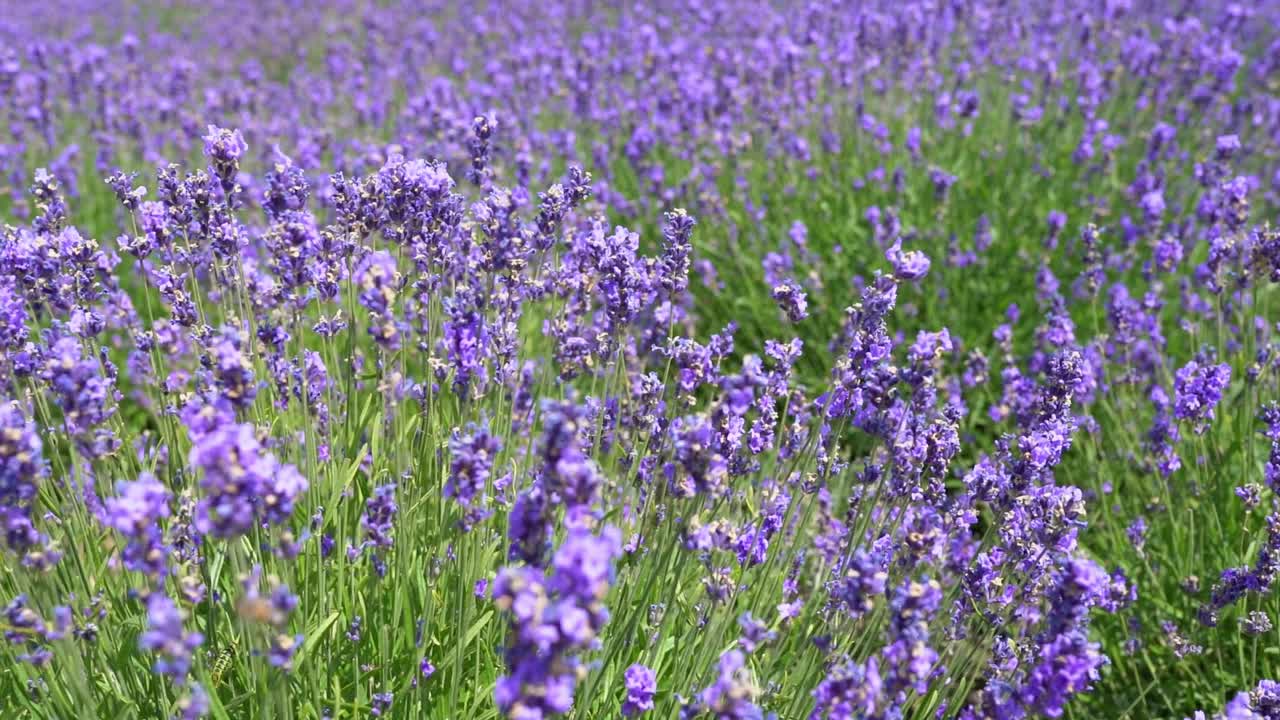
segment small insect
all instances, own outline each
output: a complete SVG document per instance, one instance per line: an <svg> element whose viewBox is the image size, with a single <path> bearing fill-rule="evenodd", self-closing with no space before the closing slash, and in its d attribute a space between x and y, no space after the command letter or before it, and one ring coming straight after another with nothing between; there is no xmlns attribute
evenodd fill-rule
<svg viewBox="0 0 1280 720"><path fill-rule="evenodd" d="M212 663L211 672L211 681L214 686L220 685L224 676L229 669L239 648L239 642L233 637L228 643L224 645L215 658Z"/></svg>
<svg viewBox="0 0 1280 720"><path fill-rule="evenodd" d="M258 596L248 596L240 599L237 603L237 612L241 617L253 622L267 624L279 624L282 620L280 612L265 598Z"/></svg>

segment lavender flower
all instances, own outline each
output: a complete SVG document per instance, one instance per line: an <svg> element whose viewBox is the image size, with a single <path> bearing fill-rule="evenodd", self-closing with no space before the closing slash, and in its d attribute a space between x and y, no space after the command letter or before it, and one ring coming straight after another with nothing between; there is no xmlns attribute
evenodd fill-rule
<svg viewBox="0 0 1280 720"><path fill-rule="evenodd" d="M1240 628L1243 633L1250 636L1261 636L1271 631L1273 627L1271 619L1265 612L1259 611L1252 611L1240 619Z"/></svg>
<svg viewBox="0 0 1280 720"><path fill-rule="evenodd" d="M396 269L394 258L387 251L375 251L365 256L355 270L355 279L360 289L359 300L362 307L369 311L371 318L369 333L374 340L388 349L397 349L399 345L399 329L393 316L392 309L396 299L400 277Z"/></svg>
<svg viewBox="0 0 1280 720"><path fill-rule="evenodd" d="M210 699L207 693L199 683L191 683L190 694L178 701L178 719L183 720L198 720L206 716L210 710Z"/></svg>
<svg viewBox="0 0 1280 720"><path fill-rule="evenodd" d="M185 684L191 665L192 653L203 643L204 637L198 632L186 632L183 626L184 615L172 600L162 594L153 593L147 602L147 628L139 637L139 647L157 655L153 668L156 673L170 676L178 685Z"/></svg>
<svg viewBox="0 0 1280 720"><path fill-rule="evenodd" d="M682 209L678 209L666 215L663 230L663 253L658 263L657 277L660 284L673 296L683 292L687 288L690 265L690 255L692 251L691 236L696 220Z"/></svg>
<svg viewBox="0 0 1280 720"><path fill-rule="evenodd" d="M597 537L580 528L572 531L555 555L550 571L545 573L531 566L503 568L493 585L493 598L498 607L511 614L511 631L505 655L508 674L499 678L494 699L506 717L525 718L567 713L573 706L579 663L576 653L596 646L599 631L610 617L601 602L613 578L612 563L621 553L620 534L610 527Z"/></svg>
<svg viewBox="0 0 1280 720"><path fill-rule="evenodd" d="M61 336L51 343L41 376L48 386L63 413L63 423L70 436L75 439L79 451L89 458L99 457L113 451L119 442L110 431L103 426L114 413L112 405L114 394L111 381L105 374L102 364L91 356L86 356L82 342L75 337Z"/></svg>
<svg viewBox="0 0 1280 720"><path fill-rule="evenodd" d="M236 407L246 408L251 405L257 393L257 389L252 362L243 351L244 339L238 330L229 327L224 329L210 349L215 383L222 397Z"/></svg>
<svg viewBox="0 0 1280 720"><path fill-rule="evenodd" d="M449 442L451 456L450 471L444 487L445 495L468 507L483 493L490 476L493 463L501 447L501 440L490 433L487 427L472 424L467 427L466 432L455 430Z"/></svg>
<svg viewBox="0 0 1280 720"><path fill-rule="evenodd" d="M705 713L727 720L764 720L764 712L754 703L762 693L746 666L745 656L740 650L732 650L720 656L718 663L718 678L697 695L696 702L683 708L681 718L692 718Z"/></svg>
<svg viewBox="0 0 1280 720"><path fill-rule="evenodd" d="M0 276L0 349L10 352L19 348L29 335L27 310L25 301L19 289L11 278L4 276Z"/></svg>
<svg viewBox="0 0 1280 720"><path fill-rule="evenodd" d="M257 523L281 524L291 516L295 503L309 485L293 465L283 465L259 443L254 428L246 423L220 427L199 438L191 451L190 464L204 473L200 485L204 494L197 507L196 526L200 531L221 538L232 538L246 533Z"/></svg>
<svg viewBox="0 0 1280 720"><path fill-rule="evenodd" d="M789 281L774 287L771 294L774 300L784 312L790 322L797 323L808 317L808 305L806 295L802 289L793 282Z"/></svg>
<svg viewBox="0 0 1280 720"><path fill-rule="evenodd" d="M930 260L925 254L917 250L903 251L901 247L901 241L897 241L886 251L886 256L893 267L896 278L903 281L913 282L923 279L928 273L930 266Z"/></svg>
<svg viewBox="0 0 1280 720"><path fill-rule="evenodd" d="M4 533L6 544L15 551L23 552L40 541L32 521L32 511L39 485L46 472L42 455L42 442L33 423L26 418L15 401L0 405L0 528Z"/></svg>
<svg viewBox="0 0 1280 720"><path fill-rule="evenodd" d="M738 622L741 632L738 642L743 651L749 655L755 653L761 646L769 643L776 639L777 635L765 624L755 619L749 612L745 612L739 617Z"/></svg>
<svg viewBox="0 0 1280 720"><path fill-rule="evenodd" d="M383 554L394 545L392 534L399 509L396 499L396 484L388 484L377 487L372 497L366 500L366 508L360 519L360 525L365 537L360 549L373 548L372 561L379 578L386 575L386 568Z"/></svg>
<svg viewBox="0 0 1280 720"><path fill-rule="evenodd" d="M460 289L458 293L444 302L446 319L443 325L442 332L448 360L454 371L454 387L460 396L468 397L474 380L482 389L487 379L485 364L486 355L489 351L490 338L489 327L483 314L483 304L479 294L470 289Z"/></svg>
<svg viewBox="0 0 1280 720"><path fill-rule="evenodd" d="M165 545L159 523L169 516L171 493L152 474L145 473L135 482L122 481L119 485L117 496L104 501L100 519L103 524L120 532L127 540L124 552L125 567L130 570L143 572L157 580L162 578L166 571L169 548Z"/></svg>
<svg viewBox="0 0 1280 720"><path fill-rule="evenodd" d="M814 690L815 707L808 720L840 720L844 718L873 717L883 702L883 687L876 660L873 656L864 665L845 660L836 664Z"/></svg>
<svg viewBox="0 0 1280 720"><path fill-rule="evenodd" d="M1193 422L1197 433L1202 433L1214 416L1214 410L1230 381L1231 370L1227 364L1205 365L1191 361L1177 371L1175 377L1174 415L1177 419Z"/></svg>
<svg viewBox="0 0 1280 720"><path fill-rule="evenodd" d="M1264 467L1264 479L1268 487L1275 491L1280 485L1280 403L1272 403L1264 406L1259 412L1259 419L1265 426L1262 432L1270 444L1270 450L1267 461Z"/></svg>
<svg viewBox="0 0 1280 720"><path fill-rule="evenodd" d="M231 196L236 186L236 175L239 169L240 160L248 148L239 130L230 130L209 124L207 134L203 137L205 155L209 158L212 169L221 184L224 193Z"/></svg>
<svg viewBox="0 0 1280 720"><path fill-rule="evenodd" d="M545 492L538 483L518 495L508 516L509 560L518 560L532 566L541 566L544 562L550 546L551 527L549 518L550 504Z"/></svg>
<svg viewBox="0 0 1280 720"><path fill-rule="evenodd" d="M634 717L654 709L654 698L657 688L657 681L655 671L641 664L632 664L624 673L624 679L626 691L626 697L622 705L621 712L626 717Z"/></svg>
<svg viewBox="0 0 1280 720"><path fill-rule="evenodd" d="M587 421L588 411L584 407L568 402L546 401L543 406L544 433L541 451L544 464L543 475L553 499L564 503L570 507L589 508L596 503L602 479L596 464L583 449L581 431Z"/></svg>

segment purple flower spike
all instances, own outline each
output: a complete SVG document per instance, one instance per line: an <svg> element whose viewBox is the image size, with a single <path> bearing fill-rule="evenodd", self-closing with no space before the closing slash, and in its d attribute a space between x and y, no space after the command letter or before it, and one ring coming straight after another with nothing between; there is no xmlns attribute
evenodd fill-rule
<svg viewBox="0 0 1280 720"><path fill-rule="evenodd" d="M892 245L886 253L886 257L893 267L895 278L904 281L913 282L925 278L930 268L930 260L923 252L916 250L903 252L900 239Z"/></svg>
<svg viewBox="0 0 1280 720"><path fill-rule="evenodd" d="M147 602L147 628L139 638L139 647L158 656L153 666L156 673L170 676L178 684L184 684L191 666L192 653L203 643L203 636L199 633L185 631L183 627L184 615L171 599L159 593L154 593Z"/></svg>
<svg viewBox="0 0 1280 720"><path fill-rule="evenodd" d="M1214 365L1204 365L1192 360L1175 373L1174 417L1194 424L1197 433L1202 433L1215 416L1214 411L1231 379L1231 367L1225 363Z"/></svg>
<svg viewBox="0 0 1280 720"><path fill-rule="evenodd" d="M626 690L626 698L620 710L625 717L634 717L654 709L654 698L657 688L657 681L656 674L652 669L640 664L632 664L624 673L624 679Z"/></svg>

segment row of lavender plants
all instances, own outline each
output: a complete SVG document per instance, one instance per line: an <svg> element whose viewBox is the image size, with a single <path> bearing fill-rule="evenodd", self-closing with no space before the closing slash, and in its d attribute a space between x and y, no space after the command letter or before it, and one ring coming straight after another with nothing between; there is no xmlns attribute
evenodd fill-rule
<svg viewBox="0 0 1280 720"><path fill-rule="evenodd" d="M1206 2L1175 9L1138 1L746 3L291 3L269 8L237 1L197 5L54 2L14 8L0 24L0 445L0 718L580 718L634 717L830 719L1104 717L1280 718L1277 577L1280 572L1279 233L1268 224L1280 195L1280 6Z"/></svg>

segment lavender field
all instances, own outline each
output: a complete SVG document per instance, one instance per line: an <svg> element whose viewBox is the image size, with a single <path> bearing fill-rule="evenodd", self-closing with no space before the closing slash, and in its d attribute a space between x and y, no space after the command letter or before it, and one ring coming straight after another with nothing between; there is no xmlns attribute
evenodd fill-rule
<svg viewBox="0 0 1280 720"><path fill-rule="evenodd" d="M0 2L0 720L401 720L918 720L1120 719L1280 720L1280 0L592 1L214 0Z"/></svg>

